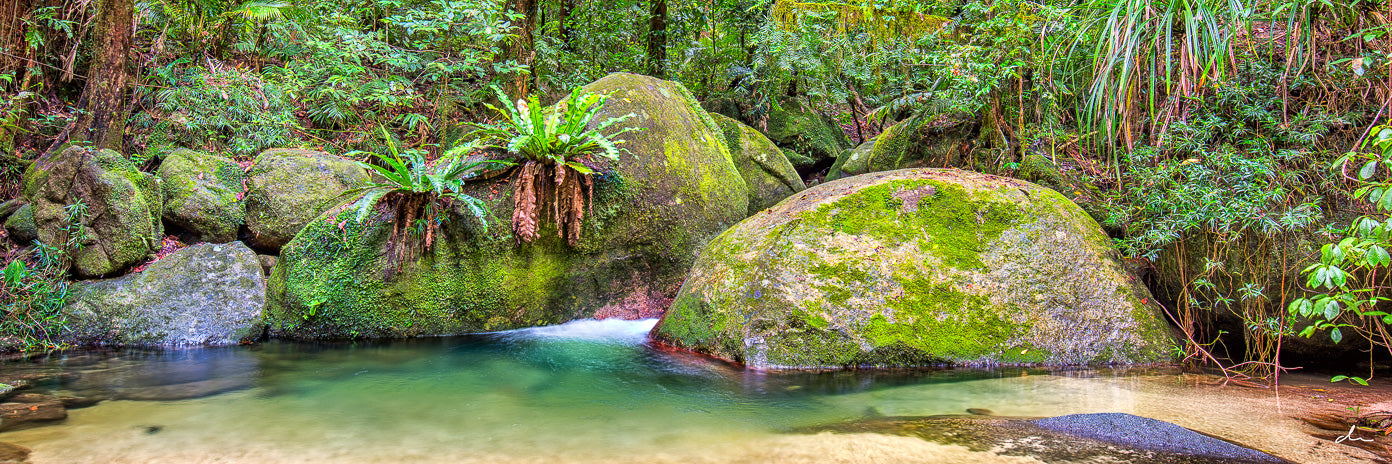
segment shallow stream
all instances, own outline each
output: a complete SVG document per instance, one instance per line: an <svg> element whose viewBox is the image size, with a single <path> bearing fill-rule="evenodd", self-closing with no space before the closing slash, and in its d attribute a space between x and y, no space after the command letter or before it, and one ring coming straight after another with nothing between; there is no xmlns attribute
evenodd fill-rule
<svg viewBox="0 0 1392 464"><path fill-rule="evenodd" d="M344 344L267 343L253 346L162 351L78 352L37 362L6 362L0 371L61 371L62 376L32 390L108 399L90 407L72 410L63 424L0 433L0 440L32 448L31 462L191 463L301 462L1038 462L1029 456L1006 456L906 437L861 433L789 433L793 429L878 416L926 416L984 410L999 416L1047 416L1091 412L1125 412L1163 420L1222 437L1301 463L1352 462L1372 455L1310 437L1306 425L1292 418L1305 403L1284 400L1272 392L1211 386L1208 379L1155 370L1126 371L1009 369L775 374L753 372L695 356L652 349L644 340L654 321L605 320L474 336Z"/></svg>

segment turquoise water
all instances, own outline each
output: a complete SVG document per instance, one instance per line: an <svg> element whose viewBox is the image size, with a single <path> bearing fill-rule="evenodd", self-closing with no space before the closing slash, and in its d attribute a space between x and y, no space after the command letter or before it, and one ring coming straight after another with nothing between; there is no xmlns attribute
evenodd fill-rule
<svg viewBox="0 0 1392 464"><path fill-rule="evenodd" d="M1131 412L1178 423L1313 462L1323 459L1308 448L1298 426L1261 399L1236 398L1198 386L1173 373L1022 370L944 370L907 372L759 373L692 355L660 351L647 345L645 335L654 322L605 320L476 336L344 344L268 343L254 346L169 351L77 353L36 362L3 364L0 370L64 372L35 390L107 399L93 407L73 410L62 425L0 433L0 440L33 448L32 462L921 462L926 459L955 462L1032 462L1026 458L997 456L905 437L786 433L795 428L875 416L961 414L969 408L986 408L1001 416L1043 416L1084 412ZM1223 412L1204 401L1223 401Z"/></svg>

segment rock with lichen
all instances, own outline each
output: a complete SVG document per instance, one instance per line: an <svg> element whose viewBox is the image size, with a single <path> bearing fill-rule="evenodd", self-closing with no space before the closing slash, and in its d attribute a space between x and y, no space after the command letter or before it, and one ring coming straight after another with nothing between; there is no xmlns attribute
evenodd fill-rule
<svg viewBox="0 0 1392 464"><path fill-rule="evenodd" d="M38 240L50 246L65 249L72 260L72 270L79 276L97 276L111 274L144 260L156 249L162 235L163 188L158 177L141 171L120 153L108 149L96 150L74 145L40 158L26 170L23 180L22 194L33 207L33 218Z"/></svg>
<svg viewBox="0 0 1392 464"><path fill-rule="evenodd" d="M145 270L118 278L72 283L62 314L66 321L58 337L65 342L78 345L164 346L225 345L259 337L264 326L261 319L265 301L265 279L255 253L239 241L223 244L201 244L179 250L148 266Z"/></svg>
<svg viewBox="0 0 1392 464"><path fill-rule="evenodd" d="M26 244L36 239L38 235L37 227L34 222L34 215L33 206L29 204L25 204L19 208L5 220L4 225L6 231L11 239L20 244Z"/></svg>
<svg viewBox="0 0 1392 464"><path fill-rule="evenodd" d="M1166 360L1170 352L1170 335L1160 310L1144 287L1125 271L1110 241L1094 220L1057 192L1018 180L956 170L910 169L862 175L818 185L744 221L722 234L705 249L669 310L652 333L662 343L730 359L757 368L829 368L859 366L1146 363Z"/></svg>
<svg viewBox="0 0 1392 464"><path fill-rule="evenodd" d="M510 228L513 200L509 176L469 181L466 192L487 202L489 213L479 220L457 203L446 213L429 249L421 236L404 238L414 251L399 264L392 263L393 215L384 205L359 223L355 211L340 209L325 212L285 245L270 278L269 320L273 335L294 338L399 337L479 332L557 323L596 315L645 314L670 302L700 250L712 237L745 217L749 196L718 126L680 83L618 72L585 87L586 91L611 95L593 123L632 113L633 117L610 129L639 126L640 131L624 133L619 161L582 160L600 167L577 245L571 246L561 239L554 224L543 220L539 239L521 243Z"/></svg>
<svg viewBox="0 0 1392 464"><path fill-rule="evenodd" d="M341 196L348 190L366 185L369 181L367 171L353 161L317 151L292 149L269 149L258 155L253 166L246 173L246 224L251 235L249 239L251 245L268 250L278 250L316 217L342 200Z"/></svg>
<svg viewBox="0 0 1392 464"><path fill-rule="evenodd" d="M157 173L163 182L166 201L163 216L165 220L190 232L197 241L223 243L236 240L238 228L245 222L245 210L241 197L244 177L242 169L232 159L186 149L178 149L166 155Z"/></svg>
<svg viewBox="0 0 1392 464"><path fill-rule="evenodd" d="M711 113L711 117L721 129L735 165L744 181L749 195L748 212L752 214L774 205L791 195L805 189L804 183L781 149L756 130L733 119L716 113Z"/></svg>

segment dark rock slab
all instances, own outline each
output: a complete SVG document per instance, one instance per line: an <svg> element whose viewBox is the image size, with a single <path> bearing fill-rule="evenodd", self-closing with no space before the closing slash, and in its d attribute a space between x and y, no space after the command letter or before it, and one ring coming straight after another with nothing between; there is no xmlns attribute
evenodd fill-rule
<svg viewBox="0 0 1392 464"><path fill-rule="evenodd" d="M1046 463L1104 462L1118 464L1252 464L1285 463L1289 461L1218 438L1199 433L1170 423L1126 414L1085 414L1042 419L1018 418L972 415L953 415L910 417L882 417L794 430L795 433L876 433L920 438L931 442L962 446L977 452L991 452L1006 456L1027 456Z"/></svg>
<svg viewBox="0 0 1392 464"><path fill-rule="evenodd" d="M1096 413L1059 416L1037 420L1034 424L1049 430L1135 448L1179 454L1249 462L1282 462L1272 456L1188 429L1171 423L1124 413Z"/></svg>

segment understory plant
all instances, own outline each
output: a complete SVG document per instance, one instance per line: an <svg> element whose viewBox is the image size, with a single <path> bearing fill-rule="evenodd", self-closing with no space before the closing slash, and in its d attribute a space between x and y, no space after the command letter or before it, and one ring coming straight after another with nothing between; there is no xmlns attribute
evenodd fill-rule
<svg viewBox="0 0 1392 464"><path fill-rule="evenodd" d="M1371 131L1364 150L1347 153L1331 165L1335 173L1359 184L1353 196L1371 205L1373 212L1356 218L1339 242L1322 245L1320 262L1311 265L1303 271L1308 287L1315 294L1290 302L1288 312L1311 321L1298 334L1307 337L1324 330L1336 344L1345 338L1345 331L1350 331L1392 354L1392 336L1387 328L1392 325L1392 313L1387 310L1387 302L1392 299L1385 295L1386 274L1392 263L1392 224L1388 216L1392 211L1392 126L1379 126ZM1363 378L1340 376L1364 384Z"/></svg>
<svg viewBox="0 0 1392 464"><path fill-rule="evenodd" d="M349 208L356 212L354 220L360 223L369 217L381 203L386 203L392 218L393 228L386 245L389 261L387 268L389 272L433 246L441 224L449 218L448 212L455 202L461 203L486 231L487 222L483 220L488 210L482 200L462 192L462 187L469 173L484 164L509 164L504 161L492 160L469 162L457 151L451 151L431 165L420 150L399 150L384 130L383 135L387 141L388 153L366 153L381 164L357 163L379 175L385 180L349 191L344 195L362 195ZM349 152L350 157L364 152Z"/></svg>
<svg viewBox="0 0 1392 464"><path fill-rule="evenodd" d="M58 349L64 347L57 337L66 323L61 311L65 303L68 290L63 262L53 255L51 248L38 247L33 264L20 259L11 260L0 272L3 278L0 282L0 326L0 350L9 348L25 351L39 349Z"/></svg>
<svg viewBox="0 0 1392 464"><path fill-rule="evenodd" d="M621 134L639 129L631 127L605 133L611 127L635 115L631 113L602 120L591 129L590 125L609 97L605 95L584 92L577 87L568 97L549 108L543 108L535 96L508 104L509 98L499 90L494 89L503 107L487 106L500 116L499 122L482 125L470 134L476 147L502 149L518 166L513 185L514 210L511 222L514 233L520 242L530 242L539 237L539 230L543 220L550 218L557 228L559 236L572 246L577 246L587 203L593 198L593 175L597 172L593 166L594 155L617 162L622 139L616 138Z"/></svg>

